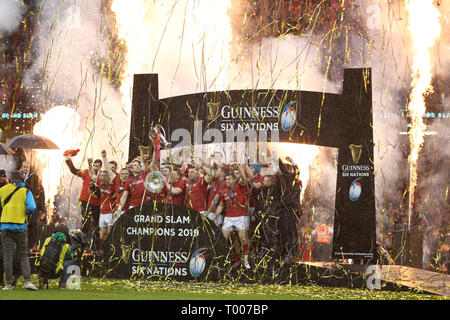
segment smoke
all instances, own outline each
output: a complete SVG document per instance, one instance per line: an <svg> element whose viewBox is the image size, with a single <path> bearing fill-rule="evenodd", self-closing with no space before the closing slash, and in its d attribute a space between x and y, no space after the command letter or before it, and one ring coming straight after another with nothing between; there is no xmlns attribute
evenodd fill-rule
<svg viewBox="0 0 450 320"><path fill-rule="evenodd" d="M430 209L435 206L442 211L442 217L444 214L445 202L448 198L449 176L448 169L450 162L450 153L449 148L443 147L447 145L450 137L450 133L445 119L438 119L427 126L427 130L431 135L426 136L424 145L422 151L422 158L420 171L423 173L419 178L419 189L416 191L419 198L419 208L416 210L427 219L426 215L429 214Z"/></svg>
<svg viewBox="0 0 450 320"><path fill-rule="evenodd" d="M25 9L22 5L21 1L17 0L2 0L0 3L0 34L3 33L9 34L16 30L20 24L22 20L23 15L25 11Z"/></svg>
<svg viewBox="0 0 450 320"><path fill-rule="evenodd" d="M127 126L118 125L123 122L122 117L127 114L130 110L122 110L120 95L112 86L106 75L105 70L112 65L111 57L107 54L111 48L111 35L102 11L101 1L71 1L63 2L53 0L44 2L36 32L36 44L33 51L33 65L28 70L25 76L25 86L33 93L36 105L44 112L56 105L64 105L72 107L81 117L81 123L79 129L82 133L83 139L81 145L87 148L83 150L83 157L99 157L101 149L112 149L122 158L127 152L128 144L127 131Z"/></svg>
<svg viewBox="0 0 450 320"><path fill-rule="evenodd" d="M311 35L311 37L302 36L298 36L279 38L264 38L259 42L250 44L243 55L237 58L229 77L230 81L230 88L235 89L273 89L298 90L336 93L340 93L340 87L338 83L327 80L320 69L321 65L321 53L314 45L315 37Z"/></svg>
<svg viewBox="0 0 450 320"><path fill-rule="evenodd" d="M160 98L178 95L217 90L224 90L226 84L223 80L226 73L226 66L229 62L229 58L226 48L231 36L231 31L227 22L226 5L227 1L189 1L185 0L133 2L116 0L111 8L115 13L118 23L119 37L126 39L127 51L127 68L129 73L158 73Z"/></svg>
<svg viewBox="0 0 450 320"><path fill-rule="evenodd" d="M450 70L450 57L448 53L450 48L450 19L449 21L450 13L450 1L441 1L438 9L441 15L441 31L440 38L437 43L435 47L433 52L434 56L435 67L433 71L438 76L444 76L448 77Z"/></svg>
<svg viewBox="0 0 450 320"><path fill-rule="evenodd" d="M402 181L405 175L405 158L408 154L407 137L399 134L408 130L404 111L406 104L407 93L409 88L410 60L407 33L407 21L404 10L400 1L393 4L374 0L368 2L360 1L360 11L367 28L367 33L363 36L353 35L352 40L352 47L360 54L353 54L347 67L370 67L372 71L372 98L373 108L374 154L376 201L377 212L384 211L386 205L385 200L396 199L401 199L404 191Z"/></svg>
<svg viewBox="0 0 450 320"><path fill-rule="evenodd" d="M26 87L33 93L36 105L44 112L56 105L65 105L74 108L81 117L80 129L83 133L83 145L88 147L84 152L89 156L98 156L101 148L110 147L126 153L128 139L124 139L125 131L123 126L116 127L112 135L107 134L112 130L114 119L119 123L121 106L120 96L108 80L104 71L111 62L108 53L111 38L108 32L107 25L102 13L101 1L72 1L62 2L53 0L44 2L36 32L36 44L33 50L33 65L27 70L24 82Z"/></svg>
<svg viewBox="0 0 450 320"><path fill-rule="evenodd" d="M333 148L320 147L317 156L310 166L310 178L304 199L312 199L312 201L302 201L305 208L311 216L315 226L325 223L332 226L334 222L334 213L336 189L336 185L337 167L336 168L337 154L338 150Z"/></svg>
<svg viewBox="0 0 450 320"><path fill-rule="evenodd" d="M407 159L410 152L406 112L411 84L412 51L410 34L408 30L408 17L404 8L404 1L382 1L373 0L359 2L361 15L367 23L367 37L354 37L352 43L363 54L351 57L350 66L359 67L363 66L372 68L373 120L375 151L374 155L377 221L377 236L386 239L386 233L392 230L392 224L396 218L395 213L406 214L409 169ZM425 136L425 142L419 157L419 177L416 195L419 200L416 211L422 220L421 230L436 230L441 224L440 218L432 217L431 210L437 210L443 218L449 178L447 170L449 158L447 148L441 147L448 144L447 119L441 118L437 117L428 122L427 131L435 134ZM449 61L447 52L450 44L448 17L450 6L448 2L440 1L442 33L439 41L433 50L434 76L439 78L444 82L448 79ZM442 92L441 104L448 110L448 92ZM425 245L429 247L431 238L426 238Z"/></svg>
<svg viewBox="0 0 450 320"><path fill-rule="evenodd" d="M134 73L157 73L159 80L160 98L209 91L252 88L257 89L280 88L286 89L336 92L340 90L337 84L325 79L320 70L320 52L312 45L316 39L312 36L277 38L267 38L258 43L251 42L240 52L236 49L237 45L232 38L233 17L227 15L226 1L219 2L159 1L124 5L120 10L129 11L128 15L134 12L138 4L142 4L139 12L134 15L135 19L123 27L126 31L129 70ZM152 30L152 32L135 32L134 29L145 30ZM217 3L224 7L213 8Z"/></svg>
<svg viewBox="0 0 450 320"><path fill-rule="evenodd" d="M128 153L128 143L129 125L123 119L129 116L130 110L124 110L120 95L114 87L105 70L117 68L109 53L111 46L111 32L108 28L108 22L103 13L102 1L68 1L48 0L43 3L38 22L35 27L32 52L33 62L26 72L24 78L24 87L32 98L31 102L42 114L58 106L66 106L75 110L77 117L70 112L59 114L61 123L67 123L63 127L55 125L51 132L47 132L47 137L56 141L64 140L59 151L61 155L65 148L73 149L80 148L82 152L72 160L75 166L82 169L87 168L86 158L100 158L102 148L108 151L109 160L124 161ZM39 168L41 177L49 181L42 181L44 187L61 183L60 198L68 201L57 201L56 206L58 211L67 213L76 211L81 182L70 173L62 160L59 166L51 168L51 177L46 172L46 163L41 163ZM46 197L48 201L54 202L53 194L48 187ZM67 127L75 129L67 131ZM40 157L45 161L46 157ZM60 180L57 174L61 174Z"/></svg>

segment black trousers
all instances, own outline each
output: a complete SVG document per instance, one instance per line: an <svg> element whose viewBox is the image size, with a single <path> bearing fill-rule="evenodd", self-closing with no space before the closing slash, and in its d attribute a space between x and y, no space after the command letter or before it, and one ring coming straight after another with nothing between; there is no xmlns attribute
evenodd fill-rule
<svg viewBox="0 0 450 320"><path fill-rule="evenodd" d="M280 234L281 248L281 257L290 257L294 258L298 250L298 242L299 238L298 231L298 227L299 219L298 212L294 206L292 207L282 208L278 213L279 218L278 223L278 230Z"/></svg>
<svg viewBox="0 0 450 320"><path fill-rule="evenodd" d="M90 204L85 201L81 200L82 218L82 226L81 231L87 235L91 237L93 249L95 250L99 248L99 224L100 210L100 206ZM91 221L92 219L95 227L91 228Z"/></svg>
<svg viewBox="0 0 450 320"><path fill-rule="evenodd" d="M265 213L263 214L256 213L256 224L254 237L257 239L256 244L259 250L272 251L272 257L276 259L280 259L283 257L294 257L297 249L298 237L298 218L295 210L284 207L278 208L266 207L255 212L261 211Z"/></svg>
<svg viewBox="0 0 450 320"><path fill-rule="evenodd" d="M271 257L276 259L280 257L281 253L280 236L278 230L278 223L279 217L269 208L265 208L262 210L262 214L259 213L255 215L256 219L255 226L255 230L253 236L253 245L256 246L258 252L261 256L265 256L267 253Z"/></svg>

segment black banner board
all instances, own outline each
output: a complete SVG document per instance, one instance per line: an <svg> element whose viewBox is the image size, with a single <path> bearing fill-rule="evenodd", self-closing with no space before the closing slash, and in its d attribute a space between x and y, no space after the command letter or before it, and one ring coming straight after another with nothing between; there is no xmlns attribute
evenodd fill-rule
<svg viewBox="0 0 450 320"><path fill-rule="evenodd" d="M158 78L156 74L135 74L134 83L129 159L139 155L138 146L149 146L148 130L154 124L160 124L164 130L165 138L173 145L198 146L210 143L229 142L227 134L240 130L248 135L246 139L252 139L248 131L256 132L257 138L264 132L268 141L297 143L338 148L333 246L333 257L337 259L360 259L373 262L377 259L373 148L371 69L345 69L342 94L319 92L284 90L236 90L198 93L159 99L158 88ZM165 252L181 252L183 268L182 274L174 277L191 277L188 264L197 251L203 248L212 248L222 241L219 231L212 242L210 235L212 231L205 226L204 219L183 208L179 208L177 216L184 212L191 218L190 223L196 222L195 228L186 226L172 227L174 234L164 234L160 243L167 247ZM131 242L141 245L145 253L159 237L158 233L151 236L125 233ZM119 220L122 230L137 227L132 213L128 213ZM195 240L178 236L178 229L200 230ZM171 216L159 209L151 211L145 211L145 215ZM205 250L202 255L207 261L214 258L217 252ZM117 236L113 247L119 248L124 239ZM123 274L130 275L129 261ZM203 232L208 233L207 240L201 240ZM175 242L179 249L175 250Z"/></svg>
<svg viewBox="0 0 450 320"><path fill-rule="evenodd" d="M225 243L221 238L221 233L214 223L197 212L180 206L161 204L153 205L147 204L141 207L132 208L121 216L115 224L107 246L109 259L107 272L107 276L113 278L156 279L160 280L169 278L175 280L213 280L223 277L222 271L226 265L225 260L228 253Z"/></svg>

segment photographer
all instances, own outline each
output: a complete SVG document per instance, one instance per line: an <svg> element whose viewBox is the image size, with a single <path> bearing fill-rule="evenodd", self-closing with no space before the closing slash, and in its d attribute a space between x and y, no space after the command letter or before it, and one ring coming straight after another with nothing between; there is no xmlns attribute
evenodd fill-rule
<svg viewBox="0 0 450 320"><path fill-rule="evenodd" d="M39 289L43 289L45 285L48 289L48 280L53 279L60 278L59 283L59 289L65 289L67 281L71 275L68 271L70 266L75 265L74 259L79 245L72 246L72 239L69 234L67 226L63 224L59 224L55 226L55 231L51 236L46 239L42 248L40 256L36 263L38 269L39 283Z"/></svg>
<svg viewBox="0 0 450 320"><path fill-rule="evenodd" d="M3 248L3 259L6 285L2 290L11 290L13 279L13 256L15 251L18 257L26 284L25 288L32 290L38 290L31 282L31 273L28 254L27 223L29 219L35 211L36 207L34 199L31 191L27 190L23 181L23 175L19 171L11 172L11 182L0 189L0 206L1 218L0 220L1 240Z"/></svg>

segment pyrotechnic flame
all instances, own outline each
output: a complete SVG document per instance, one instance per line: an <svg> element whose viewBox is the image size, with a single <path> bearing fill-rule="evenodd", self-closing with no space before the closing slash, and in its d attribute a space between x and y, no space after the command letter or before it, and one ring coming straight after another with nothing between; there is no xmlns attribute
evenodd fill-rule
<svg viewBox="0 0 450 320"><path fill-rule="evenodd" d="M74 149L80 145L82 139L78 129L80 124L80 117L74 109L64 106L56 106L45 113L40 121L34 125L33 133L47 138L53 141L60 149L58 150L49 150L43 149L35 150L36 159L40 162L42 182L45 192L47 207L47 214L51 215L53 208L53 201L58 192L58 188L62 187L63 165L64 164L63 151L69 149Z"/></svg>
<svg viewBox="0 0 450 320"><path fill-rule="evenodd" d="M224 90L227 84L227 70L231 61L229 49L232 39L232 30L228 13L231 7L231 0L217 0L213 1L191 1L192 16L195 17L193 35L194 37L193 42L201 48L201 52L195 51L194 55L201 56L201 66L202 76L212 75L212 79L204 80L205 90Z"/></svg>
<svg viewBox="0 0 450 320"><path fill-rule="evenodd" d="M430 49L439 37L441 28L439 20L440 15L438 10L433 4L434 0L406 0L406 9L409 15L409 30L411 35L414 54L412 68L412 90L408 107L411 118L410 138L411 150L408 161L410 166L409 205L409 225L413 204L413 198L415 189L417 182L417 162L424 140L423 138L426 127L423 121L423 116L426 110L424 98L424 95L432 91L431 81L432 75L431 70L432 66Z"/></svg>
<svg viewBox="0 0 450 320"><path fill-rule="evenodd" d="M158 53L162 45L167 45L164 40L164 35L169 28L174 29L173 24L166 26L167 22L175 20L180 28L174 32L180 32L179 43L170 43L170 49L174 56L178 56L177 50L182 47L182 43L188 40L192 41L183 47L187 51L181 51L186 61L192 61L195 68L191 73L191 80L193 84L197 82L201 90L222 90L226 88L227 72L231 59L229 52L229 48L232 38L232 30L228 12L231 7L230 0L187 1L185 6L179 1L152 2L141 0L132 1L126 0L114 0L111 6L116 18L118 38L123 41L127 49L122 84L120 89L123 96L125 105L131 105L130 93L132 88L133 74L140 73L156 73L160 67L167 74L173 66L161 66L154 63L160 58L167 63ZM160 17L152 12L160 10L160 6L170 8L168 15ZM152 35L159 31L162 26L162 36L155 37ZM192 57L187 57L186 54L192 54ZM177 75L186 78L185 74Z"/></svg>

